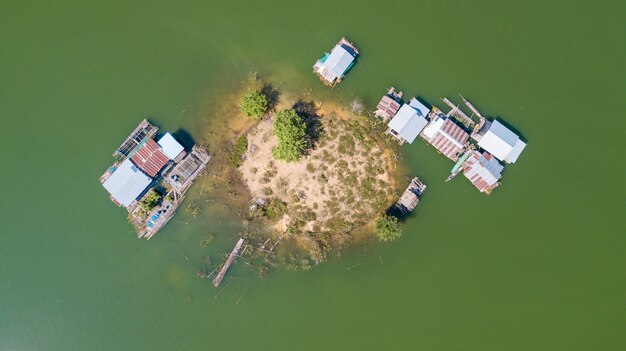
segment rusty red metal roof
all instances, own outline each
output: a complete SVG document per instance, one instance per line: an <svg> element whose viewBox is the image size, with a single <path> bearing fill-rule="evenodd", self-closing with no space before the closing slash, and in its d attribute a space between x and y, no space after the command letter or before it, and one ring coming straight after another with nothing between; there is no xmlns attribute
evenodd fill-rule
<svg viewBox="0 0 626 351"><path fill-rule="evenodd" d="M148 139L146 143L139 148L139 149L131 158L134 164L148 175L154 178L159 171L166 165L169 159L164 153L156 142L152 139Z"/></svg>
<svg viewBox="0 0 626 351"><path fill-rule="evenodd" d="M453 161L457 161L459 157L458 154L463 150L463 146L469 138L469 134L449 119L447 119L441 129L429 142L444 155ZM454 139L453 142L450 138Z"/></svg>
<svg viewBox="0 0 626 351"><path fill-rule="evenodd" d="M386 118L391 118L397 113L400 108L400 104L396 101L387 95L385 95L380 101L377 107L377 115Z"/></svg>

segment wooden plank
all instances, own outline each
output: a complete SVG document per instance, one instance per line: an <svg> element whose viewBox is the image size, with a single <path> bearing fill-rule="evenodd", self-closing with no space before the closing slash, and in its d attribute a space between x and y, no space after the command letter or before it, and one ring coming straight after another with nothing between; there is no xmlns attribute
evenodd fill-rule
<svg viewBox="0 0 626 351"><path fill-rule="evenodd" d="M219 286L227 271L235 259L244 242L244 238L240 238L236 245L232 251L224 265L216 277L213 281L213 286L218 287Z"/></svg>

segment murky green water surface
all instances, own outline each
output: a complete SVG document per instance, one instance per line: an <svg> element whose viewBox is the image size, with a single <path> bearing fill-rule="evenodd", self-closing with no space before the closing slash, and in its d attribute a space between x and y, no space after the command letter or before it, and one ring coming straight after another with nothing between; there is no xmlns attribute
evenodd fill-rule
<svg viewBox="0 0 626 351"><path fill-rule="evenodd" d="M584 2L560 1L541 2L353 1L305 3L279 0L271 2L213 1L86 4L80 1L31 3L14 1L0 3L0 181L0 350L617 350L626 347L624 328L626 277L623 167L624 105L624 6L617 1ZM211 125L224 123L212 107L244 81L251 70L276 78L278 87L313 88L315 94L327 94L310 70L314 61L344 33L360 47L362 58L330 98L345 102L359 95L371 106L391 84L441 107L438 98L463 93L487 115L500 117L522 133L529 145L516 165L506 167L502 185L489 197L476 192L462 176L444 185L451 163L421 141L404 148L411 175L419 175L430 185L415 215L405 224L405 236L392 244L370 244L352 249L311 271L295 273L281 270L262 280L238 263L218 290L194 277L206 254L216 258L234 244L239 227L234 207L225 206L220 191L208 191L199 182L188 197L205 208L201 221L181 212L153 241L136 240L122 210L112 205L97 179L111 161L110 153L145 115L165 130L185 130L198 142L212 143ZM210 248L201 248L198 241L209 231L217 236Z"/></svg>

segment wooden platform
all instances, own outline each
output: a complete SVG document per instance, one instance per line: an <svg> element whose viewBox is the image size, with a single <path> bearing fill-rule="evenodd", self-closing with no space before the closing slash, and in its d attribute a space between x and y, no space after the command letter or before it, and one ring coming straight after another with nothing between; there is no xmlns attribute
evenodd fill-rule
<svg viewBox="0 0 626 351"><path fill-rule="evenodd" d="M398 210L404 214L412 212L419 202L419 198L427 187L424 183L420 181L418 177L416 177L411 180L411 182L403 194L395 205Z"/></svg>

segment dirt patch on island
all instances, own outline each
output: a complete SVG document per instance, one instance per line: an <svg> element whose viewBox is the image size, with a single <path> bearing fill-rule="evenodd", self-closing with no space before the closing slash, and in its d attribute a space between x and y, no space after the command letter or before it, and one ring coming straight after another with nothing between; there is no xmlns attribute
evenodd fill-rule
<svg viewBox="0 0 626 351"><path fill-rule="evenodd" d="M275 160L272 155L272 150L279 142L273 134L273 119L268 116L247 132L248 148L239 170L243 182L247 187L252 197L266 202L279 200L287 206L286 214L280 216L275 225L279 233L288 233L300 247L308 248L314 261L322 261L329 247L340 248L355 240L351 234L356 229L365 225L388 208L394 202L398 192L392 175L398 166L394 156L395 147L385 135L383 125L377 120L367 116L355 115L328 103L323 110L313 103L298 101L293 106L307 123L310 145L305 155L298 162L286 162ZM332 111L326 115L319 111Z"/></svg>

